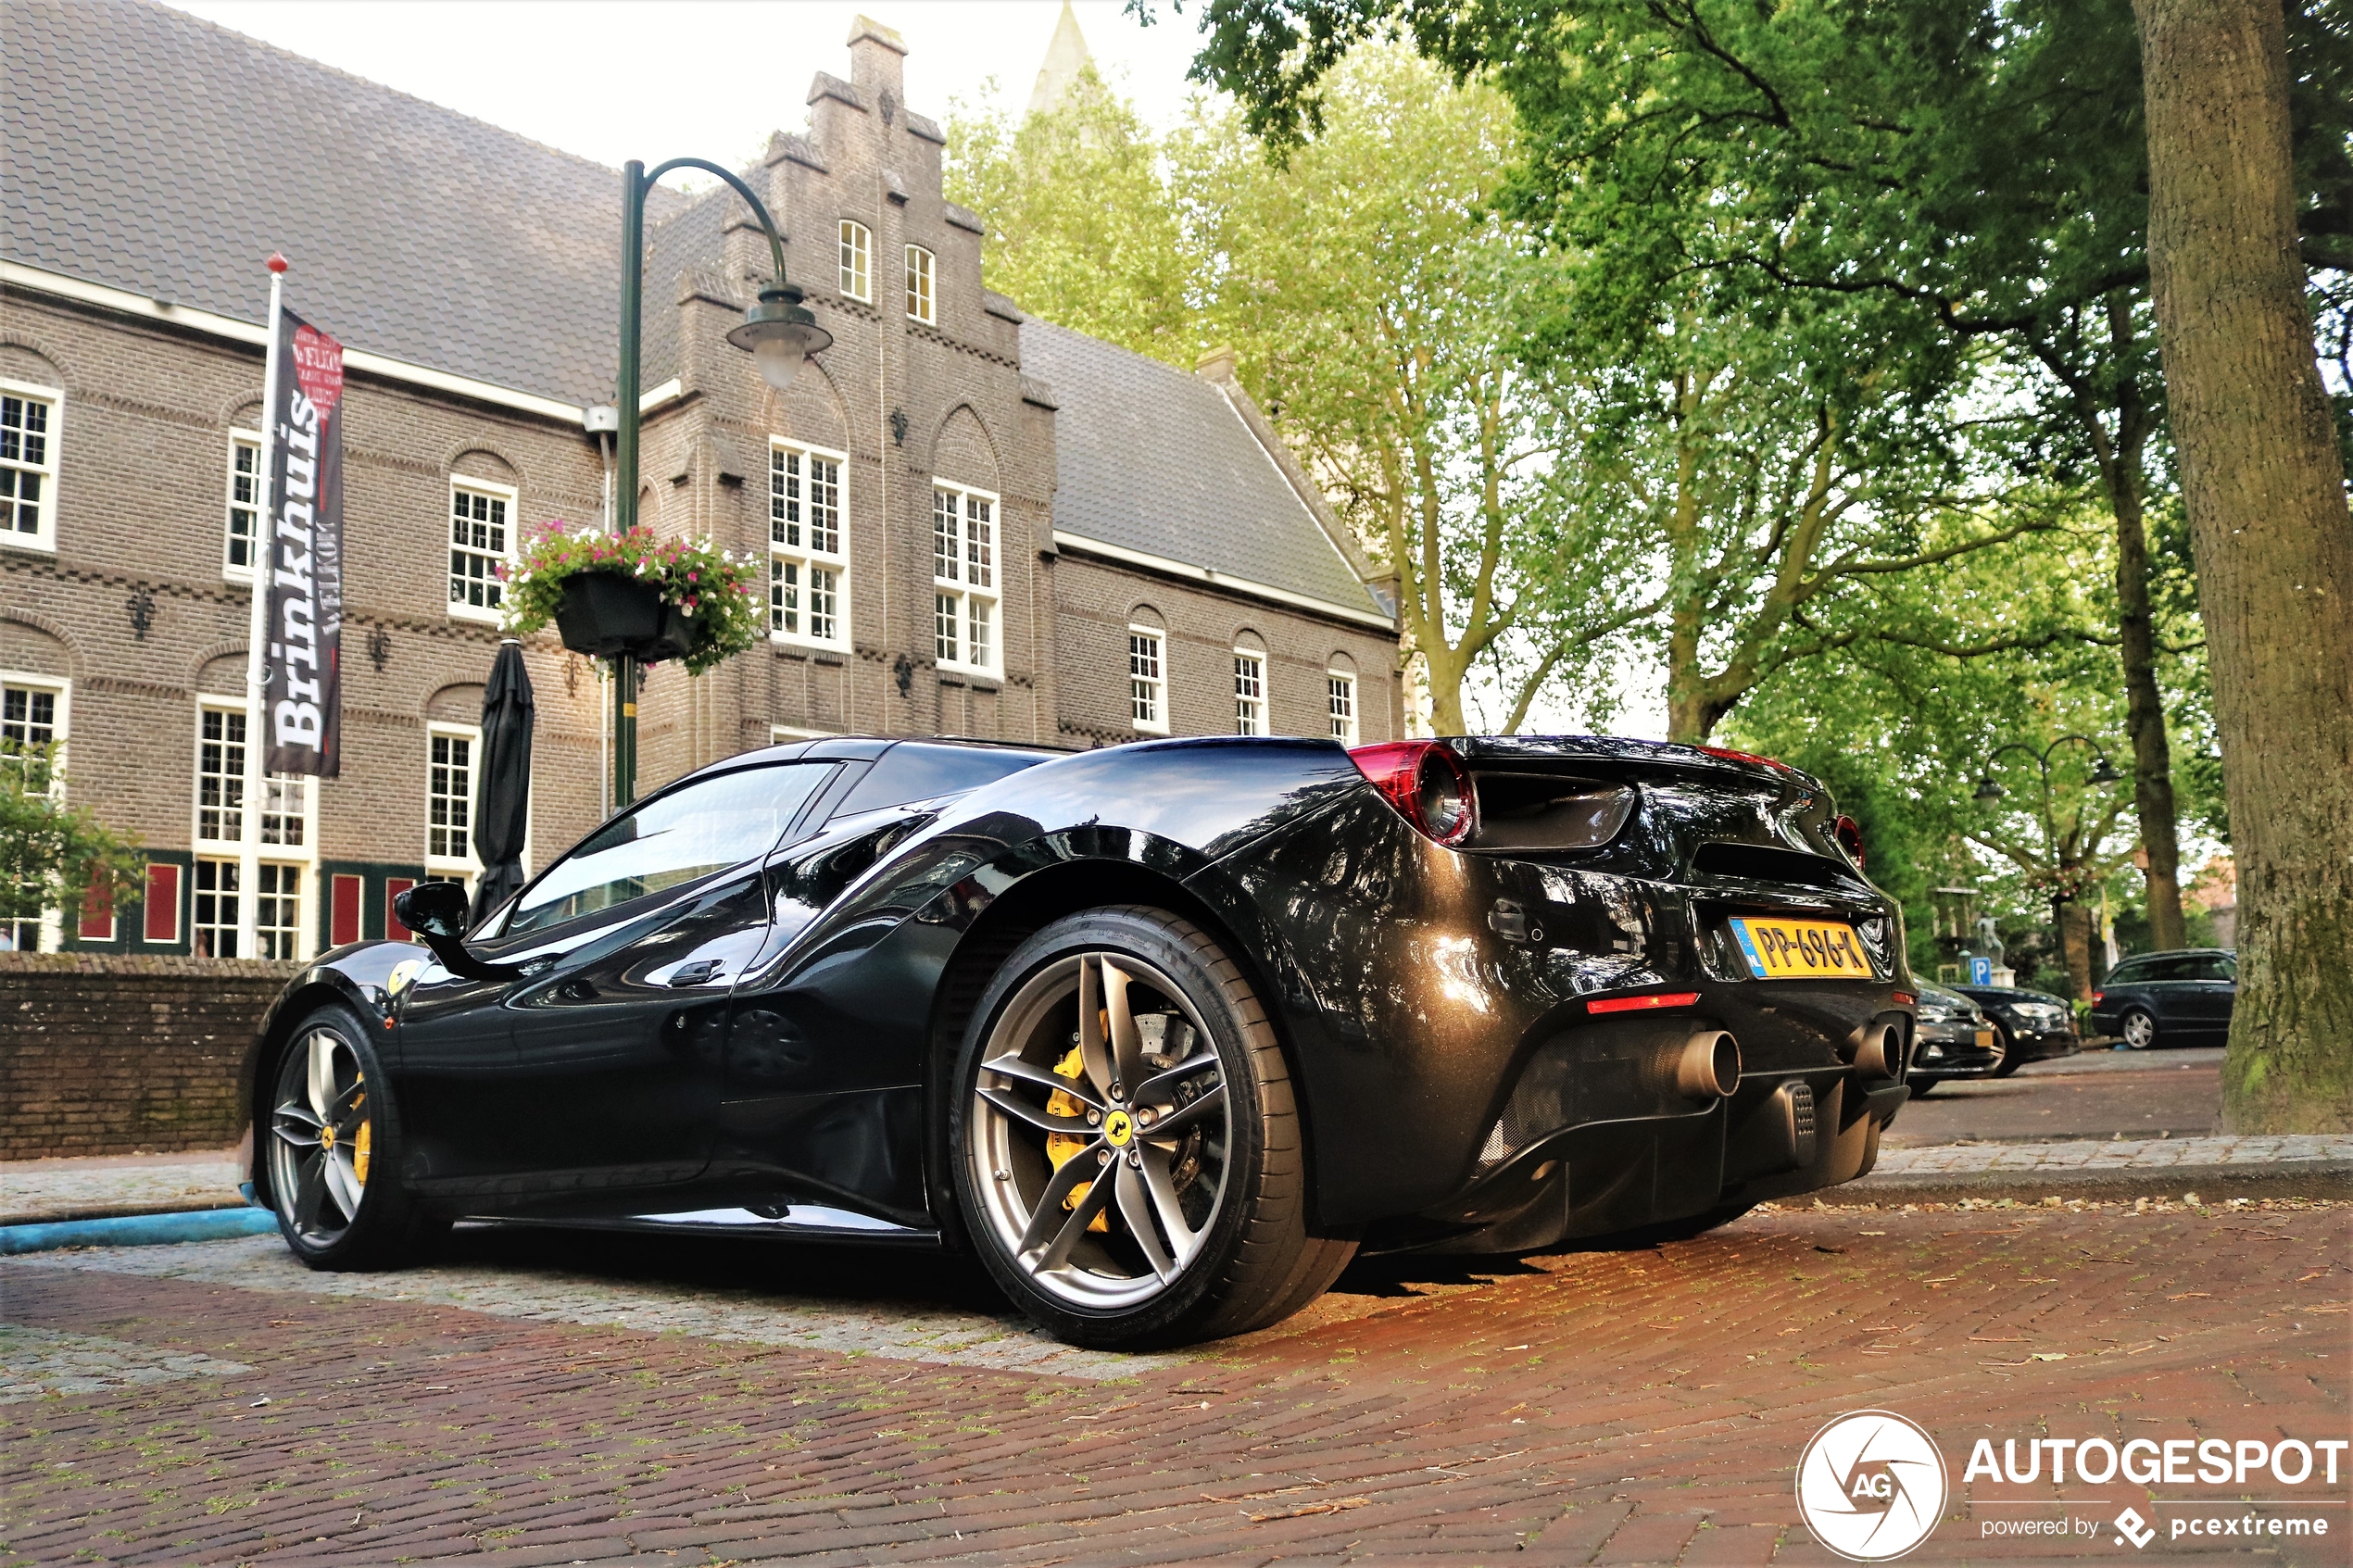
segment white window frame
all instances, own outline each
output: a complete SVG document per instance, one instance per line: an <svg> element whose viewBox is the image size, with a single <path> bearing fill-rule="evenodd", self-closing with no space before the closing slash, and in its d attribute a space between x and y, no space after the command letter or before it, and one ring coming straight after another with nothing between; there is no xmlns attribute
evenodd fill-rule
<svg viewBox="0 0 2353 1568"><path fill-rule="evenodd" d="M517 487L497 482L453 474L450 478L443 514L443 536L445 552L453 554L463 547L468 554L497 559L511 567L516 559L520 524L519 491ZM493 558L489 552L469 546L459 546L449 534L459 493L473 493L502 501L507 510L503 551ZM496 624L501 620L502 611L499 606L481 607L452 601L446 606L448 618ZM505 586L503 580L493 579L499 597L503 601ZM445 597L455 574L445 570Z"/></svg>
<svg viewBox="0 0 2353 1568"><path fill-rule="evenodd" d="M57 546L57 495L65 396L63 389L0 378L0 395L44 402L48 408L42 462L36 465L10 459L6 465L13 470L39 475L43 493L36 510L36 530L29 534L17 530L13 499L8 504L8 513L0 527L0 543L14 548L54 554Z"/></svg>
<svg viewBox="0 0 2353 1568"><path fill-rule="evenodd" d="M1357 677L1353 671L1327 668L1327 712L1332 737L1348 746L1356 745L1361 732Z"/></svg>
<svg viewBox="0 0 2353 1568"><path fill-rule="evenodd" d="M251 564L238 566L231 557L234 535L233 525L234 512L250 509L255 524L248 543L257 554L260 546L261 518L264 510L266 476L260 471L261 433L233 428L229 433L223 497L222 573L225 582L251 585L255 581L255 569ZM237 498L237 459L241 450L249 450L254 454L253 497L249 506L241 506Z"/></svg>
<svg viewBox="0 0 2353 1568"><path fill-rule="evenodd" d="M31 672L0 670L0 691L11 688L47 692L55 697L51 733L54 748L50 791L53 797L63 797L70 732L71 684L69 679ZM56 909L44 909L39 918L34 951L58 951L62 935L62 911Z"/></svg>
<svg viewBox="0 0 2353 1568"><path fill-rule="evenodd" d="M906 314L910 320L935 326L937 320L937 257L928 248L912 243L905 245L905 273Z"/></svg>
<svg viewBox="0 0 2353 1568"><path fill-rule="evenodd" d="M1155 734L1170 734L1168 704L1168 636L1164 628L1131 622L1127 629L1129 639L1129 685L1131 727L1139 733ZM1149 675L1138 671L1137 661L1141 651L1135 645L1139 637L1152 643L1151 657L1155 672ZM1148 699L1154 714L1148 718L1136 711Z"/></svg>
<svg viewBox="0 0 2353 1568"><path fill-rule="evenodd" d="M190 841L193 859L232 862L238 867L238 899L258 899L263 864L293 868L296 876L296 922L292 951L274 956L306 960L317 950L316 924L319 859L319 781L306 777L271 775L262 770L263 757L254 749L266 744L248 723L245 764L238 777L243 789L238 838L206 837L202 833L200 762L205 713L217 712L245 718L250 714L245 698L221 695L199 695L193 709L190 736ZM301 843L267 842L263 816L295 816L298 821ZM297 812L269 811L273 795L289 787L300 788L302 805ZM195 904L197 873L192 864L182 896L192 900L185 935L193 953L195 949ZM256 952L234 955L243 959L260 956L261 928L255 923Z"/></svg>
<svg viewBox="0 0 2353 1568"><path fill-rule="evenodd" d="M937 478L933 480L934 649L936 660L943 669L993 677L1000 676L1003 666L1001 504L998 494ZM972 659L972 628L976 622L988 627L987 658ZM952 633L942 625L943 617L953 622ZM945 517L939 503L950 502Z"/></svg>
<svg viewBox="0 0 2353 1568"><path fill-rule="evenodd" d="M1268 656L1265 650L1236 646L1233 650L1234 665L1235 732L1239 735L1263 736L1268 734Z"/></svg>
<svg viewBox="0 0 2353 1568"><path fill-rule="evenodd" d="M478 796L482 737L480 725L430 720L427 725L424 761L427 770L426 824L423 861L428 879L462 881L471 889L482 868L472 843L473 815ZM461 841L467 850L463 857L433 854L431 811L432 797L433 740L438 737L461 738L469 742L468 779L465 798L468 821Z"/></svg>
<svg viewBox="0 0 2353 1568"><path fill-rule="evenodd" d="M777 644L840 652L850 651L849 463L846 453L772 436L770 443L770 517L768 530L768 619L770 641ZM831 572L834 582L833 634L820 637L809 633L805 597L795 613L802 617L800 627L787 632L779 622L784 612L778 597L786 569L797 569L796 591L806 596L816 571ZM835 495L833 537L837 547L831 551L815 549L816 536L807 513L808 487L813 479L807 467L812 460L833 464ZM779 458L792 454L801 458L804 514L798 521L778 516ZM798 542L776 537L780 529L788 532L797 527L804 536Z"/></svg>
<svg viewBox="0 0 2353 1568"><path fill-rule="evenodd" d="M837 287L842 295L864 303L873 303L872 267L873 246L871 229L858 220L843 218L837 223Z"/></svg>

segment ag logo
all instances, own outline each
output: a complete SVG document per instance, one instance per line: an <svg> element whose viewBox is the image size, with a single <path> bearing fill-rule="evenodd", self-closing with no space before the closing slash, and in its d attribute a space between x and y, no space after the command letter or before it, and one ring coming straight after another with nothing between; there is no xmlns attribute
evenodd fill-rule
<svg viewBox="0 0 2353 1568"><path fill-rule="evenodd" d="M1835 1554L1855 1562L1881 1562L1905 1555L1931 1534L1944 1513L1947 1494L1946 1474L1941 1455L1928 1434L1910 1421L1888 1411L1866 1411L1835 1419L1816 1434L1804 1450L1797 1470L1796 1495L1801 1515L1819 1541Z"/></svg>

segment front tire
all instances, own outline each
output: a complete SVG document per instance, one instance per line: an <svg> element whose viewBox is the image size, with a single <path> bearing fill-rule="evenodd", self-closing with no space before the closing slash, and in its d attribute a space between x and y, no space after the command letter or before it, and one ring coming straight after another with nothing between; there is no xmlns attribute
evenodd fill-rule
<svg viewBox="0 0 2353 1568"><path fill-rule="evenodd" d="M1914 1099L1924 1098L1936 1087L1940 1080L1931 1077L1907 1076L1904 1081L1911 1092L1909 1097Z"/></svg>
<svg viewBox="0 0 2353 1568"><path fill-rule="evenodd" d="M2154 1047L2158 1041L2158 1028L2154 1016L2140 1008L2128 1009L2122 1015L2120 1023L2120 1036L2129 1049L2146 1050Z"/></svg>
<svg viewBox="0 0 2353 1568"><path fill-rule="evenodd" d="M1996 1022L1994 1029L1998 1044L2003 1053L2002 1060L1992 1074L1995 1079L2012 1076L2024 1062L2018 1050L2015 1035L2006 1027Z"/></svg>
<svg viewBox="0 0 2353 1568"><path fill-rule="evenodd" d="M406 1261L447 1225L422 1213L397 1181L397 1123L385 1098L386 1081L364 1024L341 1006L326 1006L308 1014L296 1025L278 1061L266 1130L270 1190L282 1235L297 1259L313 1268L336 1271L381 1268Z"/></svg>
<svg viewBox="0 0 2353 1568"><path fill-rule="evenodd" d="M1266 1012L1243 973L1203 931L1164 909L1121 906L1068 917L1034 935L1009 957L984 995L957 1058L949 1145L960 1209L975 1249L1003 1292L1053 1335L1076 1344L1123 1349L1187 1343L1247 1332L1286 1317L1322 1293L1354 1254L1354 1238L1315 1235L1308 1226L1306 1157L1289 1071Z"/></svg>

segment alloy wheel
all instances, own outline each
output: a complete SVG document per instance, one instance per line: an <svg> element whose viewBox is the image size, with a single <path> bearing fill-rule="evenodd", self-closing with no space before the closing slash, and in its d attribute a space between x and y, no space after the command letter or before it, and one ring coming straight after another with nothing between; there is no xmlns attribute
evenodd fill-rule
<svg viewBox="0 0 2353 1568"><path fill-rule="evenodd" d="M338 1240L358 1215L368 1179L373 1139L365 1077L352 1046L333 1030L315 1026L300 1037L283 1058L271 1125L271 1186L282 1219L308 1242L322 1245Z"/></svg>
<svg viewBox="0 0 2353 1568"><path fill-rule="evenodd" d="M1156 969L1126 953L1094 952L1063 957L1033 975L1003 1008L978 1061L965 1148L983 1214L1003 1255L1051 1298L1078 1309L1126 1310L1156 1297L1176 1283L1206 1246L1228 1185L1232 1136L1225 1070L1209 1031L1178 985Z"/></svg>
<svg viewBox="0 0 2353 1568"><path fill-rule="evenodd" d="M2154 1044L2157 1031L2153 1018L2145 1012L2134 1010L2125 1014L2121 1023L2122 1039L2130 1048L2136 1050L2147 1049Z"/></svg>

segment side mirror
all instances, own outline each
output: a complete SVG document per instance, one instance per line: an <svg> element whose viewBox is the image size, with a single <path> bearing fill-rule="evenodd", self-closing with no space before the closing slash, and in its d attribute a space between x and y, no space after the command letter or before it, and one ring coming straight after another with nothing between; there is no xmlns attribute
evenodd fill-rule
<svg viewBox="0 0 2353 1568"><path fill-rule="evenodd" d="M470 923L470 901L463 883L425 881L394 897L394 910L402 923L421 936L446 970L461 978L494 982L519 978L522 972L514 966L487 963L470 954L461 942Z"/></svg>
<svg viewBox="0 0 2353 1568"><path fill-rule="evenodd" d="M394 900L395 912L404 925L428 938L462 939L469 926L470 907L463 884L453 882L423 882L397 895Z"/></svg>

